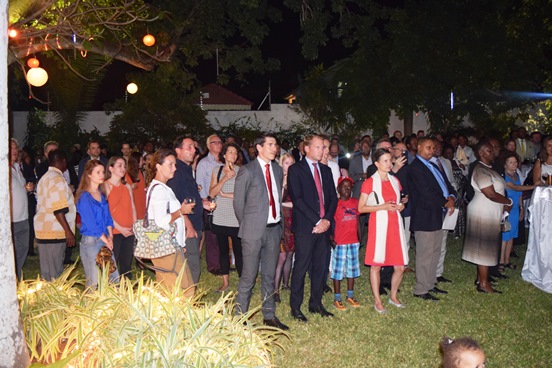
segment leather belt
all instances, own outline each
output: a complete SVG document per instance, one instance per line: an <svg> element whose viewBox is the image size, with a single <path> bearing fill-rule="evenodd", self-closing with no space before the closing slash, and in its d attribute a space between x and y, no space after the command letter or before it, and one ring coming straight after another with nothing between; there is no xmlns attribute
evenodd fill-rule
<svg viewBox="0 0 552 368"><path fill-rule="evenodd" d="M276 223L267 224L266 227L268 228L272 228L280 225L281 221L280 221Z"/></svg>

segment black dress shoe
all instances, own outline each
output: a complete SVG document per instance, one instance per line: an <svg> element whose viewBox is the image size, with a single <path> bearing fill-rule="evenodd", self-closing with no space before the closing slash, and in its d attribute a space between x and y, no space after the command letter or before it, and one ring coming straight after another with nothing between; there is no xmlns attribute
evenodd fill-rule
<svg viewBox="0 0 552 368"><path fill-rule="evenodd" d="M323 285L323 291L324 293L328 293L332 291L332 290L325 282Z"/></svg>
<svg viewBox="0 0 552 368"><path fill-rule="evenodd" d="M436 287L433 287L435 288L429 290L429 292L440 294L448 294L448 292L444 290L440 289Z"/></svg>
<svg viewBox="0 0 552 368"><path fill-rule="evenodd" d="M279 329L285 331L289 330L289 327L280 322L278 318L276 317L275 317L271 319L264 319L264 325L274 327Z"/></svg>
<svg viewBox="0 0 552 368"><path fill-rule="evenodd" d="M442 276L438 276L440 277L437 277L437 282L444 283L452 283L452 281Z"/></svg>
<svg viewBox="0 0 552 368"><path fill-rule="evenodd" d="M312 313L319 314L323 317L332 317L335 315L330 312L326 310L323 306L319 306L315 308L309 308L309 312Z"/></svg>
<svg viewBox="0 0 552 368"><path fill-rule="evenodd" d="M413 293L414 297L420 298L424 300L437 301L441 300L428 293L425 294L414 294Z"/></svg>
<svg viewBox="0 0 552 368"><path fill-rule="evenodd" d="M300 309L294 310L293 308L291 311L291 314L293 318L298 320L302 322L307 322L307 320L306 316L302 313Z"/></svg>

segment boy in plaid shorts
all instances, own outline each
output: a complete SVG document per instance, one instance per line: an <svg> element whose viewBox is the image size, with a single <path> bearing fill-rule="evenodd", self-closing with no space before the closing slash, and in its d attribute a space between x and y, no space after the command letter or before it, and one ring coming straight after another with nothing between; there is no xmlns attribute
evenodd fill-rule
<svg viewBox="0 0 552 368"><path fill-rule="evenodd" d="M348 177L341 177L338 181L337 189L340 196L334 218L335 220L335 227L332 257L331 261L332 269L331 277L333 280L335 299L333 304L335 308L341 311L347 310L341 299L340 287L341 281L345 276L347 279L347 296L346 301L352 307L359 307L360 303L354 298L354 279L360 276L359 261L359 238L357 230L358 216L358 199L351 198L352 187L354 183L352 179Z"/></svg>

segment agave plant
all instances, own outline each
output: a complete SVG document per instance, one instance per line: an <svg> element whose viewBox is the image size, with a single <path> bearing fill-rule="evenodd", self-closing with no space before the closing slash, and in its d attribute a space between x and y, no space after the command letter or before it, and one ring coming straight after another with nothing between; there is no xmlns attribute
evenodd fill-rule
<svg viewBox="0 0 552 368"><path fill-rule="evenodd" d="M260 366L272 366L274 349L281 349L277 339L284 334L276 329L253 325L244 322L258 310L253 310L247 315L239 317L233 315L233 297L232 293L222 296L215 304L201 303L201 294L189 300L178 287L168 290L141 275L134 281L126 279L116 284L109 283L107 272L102 272L97 290L82 287L85 280L74 272L74 268L68 268L59 279L52 282L37 280L21 282L18 290L24 327L33 361L43 364L68 362L71 367L161 367L191 366L198 367L227 366L239 367Z"/></svg>

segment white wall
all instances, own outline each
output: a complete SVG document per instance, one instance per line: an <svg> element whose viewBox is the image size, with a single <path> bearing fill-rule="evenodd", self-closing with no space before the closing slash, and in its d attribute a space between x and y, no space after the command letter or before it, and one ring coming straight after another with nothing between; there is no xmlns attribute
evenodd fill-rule
<svg viewBox="0 0 552 368"><path fill-rule="evenodd" d="M292 105L286 104L271 104L271 111L208 111L207 115L207 119L213 127L227 126L231 123L240 123L249 125L251 127L258 127L263 130L272 130L276 131L288 128L303 121L304 116L296 111ZM81 125L82 131L90 131L96 128L103 134L109 132L111 119L113 118L114 114L108 116L104 111L92 111L87 113L86 117ZM28 112L24 111L12 112L13 126L13 135L19 142L23 143L25 138ZM429 127L426 122L425 115L421 113L414 117L413 129L414 133L421 129L427 131ZM392 111L388 130L391 134L396 130L403 131L403 122ZM46 123L51 125L54 121L54 112L46 112Z"/></svg>

